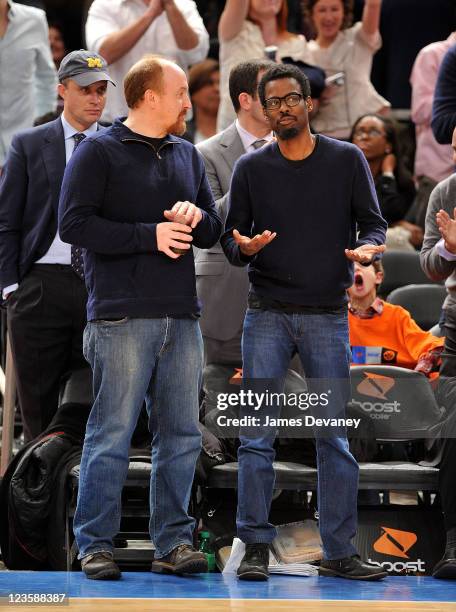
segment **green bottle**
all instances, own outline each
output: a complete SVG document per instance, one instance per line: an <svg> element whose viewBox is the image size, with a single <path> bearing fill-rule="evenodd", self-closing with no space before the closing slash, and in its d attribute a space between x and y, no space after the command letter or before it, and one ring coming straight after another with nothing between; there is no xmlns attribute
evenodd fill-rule
<svg viewBox="0 0 456 612"><path fill-rule="evenodd" d="M216 566L215 559L215 554L213 550L210 542L211 538L210 532L206 531L202 531L199 535L200 542L199 546L199 550L205 554L208 564L208 571L210 572L214 571Z"/></svg>

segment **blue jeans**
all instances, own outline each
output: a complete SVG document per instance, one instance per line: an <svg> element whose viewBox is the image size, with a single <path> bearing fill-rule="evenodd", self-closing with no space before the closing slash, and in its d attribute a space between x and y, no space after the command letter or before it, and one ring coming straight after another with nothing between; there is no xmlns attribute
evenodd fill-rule
<svg viewBox="0 0 456 612"><path fill-rule="evenodd" d="M121 492L128 472L130 441L145 399L149 418L149 428L152 434L152 466L150 488L150 536L156 548L155 559L164 556L181 543L191 544L194 521L187 513L196 463L201 447L201 435L198 423L203 354L201 335L198 322L189 318L177 319L166 317L158 319L125 319L109 322L89 322L84 333L84 355L92 366L94 386L94 403L88 420L81 462L78 499L74 522L74 531L79 550L79 558L101 551L112 552L113 538L119 531L121 515Z"/></svg>
<svg viewBox="0 0 456 612"><path fill-rule="evenodd" d="M307 379L320 379L349 380L350 355L347 314L289 314L258 309L248 309L245 320L242 344L243 356L243 375L248 385L248 379L268 379L269 391L272 383L276 385L273 391L282 391L286 371L293 353L298 350ZM318 478L319 527L326 559L338 559L356 554L356 550L351 543L357 529L357 507L358 465L349 450L346 436L316 438ZM241 445L238 451L239 471L237 525L238 537L246 543L270 543L276 535L275 527L268 521L275 477L273 467L275 453L273 447L276 431L276 427L264 427L254 435L241 435ZM345 412L345 401L343 397L338 408L338 417Z"/></svg>

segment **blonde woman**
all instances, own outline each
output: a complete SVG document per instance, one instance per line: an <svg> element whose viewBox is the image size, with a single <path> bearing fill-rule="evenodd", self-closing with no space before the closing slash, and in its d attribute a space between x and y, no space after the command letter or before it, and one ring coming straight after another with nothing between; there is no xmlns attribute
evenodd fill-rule
<svg viewBox="0 0 456 612"><path fill-rule="evenodd" d="M351 26L352 18L353 0L303 0L305 18L315 33L315 40L309 41L307 46L308 62L320 66L326 73L328 85L320 101L318 112L312 119L312 125L317 132L345 140L350 136L351 127L359 116L369 113L386 114L391 104L377 93L370 80L373 56L381 47L382 42L379 30L381 7L381 0L365 0L362 20ZM331 77L336 78L331 83Z"/></svg>

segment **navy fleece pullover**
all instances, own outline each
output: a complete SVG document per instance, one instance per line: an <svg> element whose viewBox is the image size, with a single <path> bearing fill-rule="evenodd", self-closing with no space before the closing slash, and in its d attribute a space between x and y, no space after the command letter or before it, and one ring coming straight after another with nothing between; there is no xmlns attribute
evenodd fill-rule
<svg viewBox="0 0 456 612"><path fill-rule="evenodd" d="M230 207L221 244L227 257L232 264L241 266L250 261L249 275L254 291L257 295L283 302L305 306L338 307L346 303L346 289L353 283L353 265L345 256L344 249L370 243L379 245L384 243L387 224L381 216L372 175L362 152L354 145L318 135L314 152L304 160L293 163L283 157L277 143L273 143L239 159L235 167L230 188ZM231 233L235 227L242 235L251 236L269 230L277 233L277 237L253 258L242 257Z"/></svg>
<svg viewBox="0 0 456 612"><path fill-rule="evenodd" d="M203 211L203 219L192 232L194 246L207 249L214 245L220 236L221 224L206 177L203 160L192 144L179 138L169 135L157 151L149 142L127 128L120 120L116 120L112 127L82 142L68 164L62 186L59 205L59 232L63 241L86 248L84 256L86 283L89 295L87 309L88 320L128 317L178 316L199 313L192 250L177 259L172 259L157 250L156 224L167 221L163 213L178 201L191 201Z"/></svg>
<svg viewBox="0 0 456 612"><path fill-rule="evenodd" d="M432 114L432 130L437 141L441 144L451 144L453 131L456 126L456 44L446 52L440 67L434 95Z"/></svg>

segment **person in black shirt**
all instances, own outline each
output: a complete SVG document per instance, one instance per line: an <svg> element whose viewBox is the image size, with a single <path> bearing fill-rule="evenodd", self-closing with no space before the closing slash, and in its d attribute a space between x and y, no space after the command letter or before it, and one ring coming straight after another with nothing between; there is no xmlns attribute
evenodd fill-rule
<svg viewBox="0 0 456 612"><path fill-rule="evenodd" d="M350 137L350 141L361 149L367 160L375 182L375 186L381 212L390 227L401 226L410 233L409 241L415 247L420 247L423 239L423 229L409 220L409 213L416 194L414 183L411 175L405 167L402 158L399 146L396 126L391 119L378 115L364 115L359 117L353 126Z"/></svg>
<svg viewBox="0 0 456 612"><path fill-rule="evenodd" d="M384 250L386 223L380 214L373 182L364 155L353 145L310 132L308 114L312 109L309 82L295 66L277 65L266 71L259 84L259 98L277 140L238 160L230 187L230 208L221 245L233 265L249 265L249 275L252 286L242 339L244 389L253 386L256 392L282 393L285 373L293 353L299 353L310 389L331 394L330 411L343 417L349 378L349 350L346 291L353 281L353 261L367 263ZM355 579L378 579L387 575L382 569L362 562L351 542L356 530L358 465L349 451L345 431L327 431L317 437L319 527L322 538L325 558L320 567L320 574ZM277 533L268 518L274 483L273 450L276 428L270 419L280 415L280 407L273 401L266 410L258 410L259 406L247 406L242 413L260 420L240 432L237 530L239 538L246 544L246 553L238 569L239 579L264 580L268 578L268 548ZM302 427L297 435L307 435Z"/></svg>

